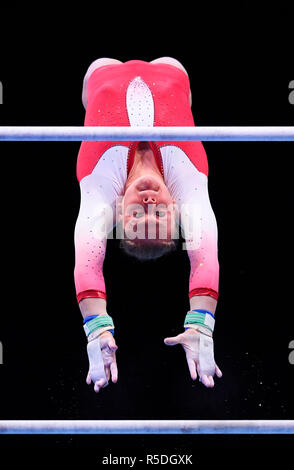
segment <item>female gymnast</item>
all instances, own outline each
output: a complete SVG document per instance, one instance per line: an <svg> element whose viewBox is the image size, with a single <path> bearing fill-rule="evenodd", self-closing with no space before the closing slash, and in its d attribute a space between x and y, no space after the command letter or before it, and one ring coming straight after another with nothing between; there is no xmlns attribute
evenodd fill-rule
<svg viewBox="0 0 294 470"><path fill-rule="evenodd" d="M106 292L103 274L103 265L108 235L116 226L116 233L121 239L121 246L127 253L141 260L155 259L175 249L181 227L190 262L189 292L190 310L183 321L184 331L174 337L163 339L166 345L183 345L191 378L196 381L197 373L200 381L207 387L214 387L214 375L221 377L222 373L215 363L212 339L218 295L219 268L217 249L217 225L208 194L208 164L206 154L201 142L125 142L86 141L81 144L77 164L77 177L80 185L81 203L75 229L75 268L74 273L77 299L83 318L83 325L88 341L89 371L86 379L88 384L94 383L94 390L98 392L107 385L110 379L115 383L118 377L113 319L107 314ZM150 62L134 60L123 63L116 59L101 58L91 64L84 78L82 99L86 112L84 126L195 126L191 109L192 99L188 74L180 62L173 58L163 57Z"/></svg>

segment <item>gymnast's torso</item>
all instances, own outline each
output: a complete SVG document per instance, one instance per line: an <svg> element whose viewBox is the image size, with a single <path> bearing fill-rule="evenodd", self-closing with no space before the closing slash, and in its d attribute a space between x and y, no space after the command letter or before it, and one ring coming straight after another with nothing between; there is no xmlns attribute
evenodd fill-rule
<svg viewBox="0 0 294 470"><path fill-rule="evenodd" d="M92 72L87 83L88 98L84 126L130 126L134 127L171 126L195 126L189 100L190 87L189 78L185 72L170 64L159 63L155 64L138 60L133 60L128 62L102 66ZM187 218L180 216L180 224L185 227L186 240L193 241L193 248L188 251L191 264L189 295L210 295L217 299L218 285L218 267L216 243L217 231L215 218L209 202L207 186L208 166L206 153L201 142L149 142L159 169L172 198L176 200L178 207L190 205L197 209L190 211ZM102 268L105 252L106 242L102 239L98 246L93 234L93 227L106 211L97 212L97 202L110 206L115 209L117 198L123 195L126 182L134 161L135 152L139 142L118 142L86 142L81 144L77 162L77 176L81 190L81 206L75 233L76 255L75 277L78 300L95 294L106 297ZM197 227L197 234L189 232L189 227ZM115 218L109 222L109 231L115 224Z"/></svg>
<svg viewBox="0 0 294 470"><path fill-rule="evenodd" d="M167 64L155 64L137 60L124 63L99 67L91 75L87 84L88 102L84 126L132 126L136 127L169 126L195 126L189 100L190 85L188 75L177 67ZM77 176L79 181L92 172L94 168L108 150L107 159L116 158L117 146L124 147L124 152L127 156L126 166L127 174L131 170L137 142L100 142L83 142L80 149L77 165ZM152 142L152 146L156 160L165 177L168 172L167 164L169 159L166 147L174 147L170 159L175 160L174 152L181 149L197 170L207 175L208 169L206 154L201 142Z"/></svg>

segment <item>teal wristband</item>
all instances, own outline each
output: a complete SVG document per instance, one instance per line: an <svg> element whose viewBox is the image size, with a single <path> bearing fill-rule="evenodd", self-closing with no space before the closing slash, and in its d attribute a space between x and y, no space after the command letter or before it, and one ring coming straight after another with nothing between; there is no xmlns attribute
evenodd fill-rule
<svg viewBox="0 0 294 470"><path fill-rule="evenodd" d="M107 314L108 315L102 315L98 316L87 322L83 325L84 330L87 337L94 331L100 328L108 326L112 328L114 328L114 324L112 318L112 317Z"/></svg>
<svg viewBox="0 0 294 470"><path fill-rule="evenodd" d="M185 319L184 323L184 327L186 327L186 325L199 325L203 327L208 328L213 333L215 321L214 318L210 312L205 313L200 311L189 311L186 316Z"/></svg>

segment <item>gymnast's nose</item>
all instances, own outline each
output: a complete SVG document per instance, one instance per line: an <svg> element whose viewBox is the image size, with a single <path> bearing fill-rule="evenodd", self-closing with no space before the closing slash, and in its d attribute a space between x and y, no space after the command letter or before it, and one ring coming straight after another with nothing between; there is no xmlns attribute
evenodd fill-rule
<svg viewBox="0 0 294 470"><path fill-rule="evenodd" d="M149 196L144 196L143 199L143 203L146 204L156 204L156 197L153 195L147 195Z"/></svg>

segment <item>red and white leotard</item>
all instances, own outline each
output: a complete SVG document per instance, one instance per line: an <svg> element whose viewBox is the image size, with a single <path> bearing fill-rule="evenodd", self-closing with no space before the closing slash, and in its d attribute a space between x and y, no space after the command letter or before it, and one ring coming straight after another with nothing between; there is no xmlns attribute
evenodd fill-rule
<svg viewBox="0 0 294 470"><path fill-rule="evenodd" d="M173 65L134 60L125 63L102 66L93 71L88 80L87 87L88 101L84 126L195 126L189 102L190 83L186 73ZM103 274L103 265L107 241L106 237L97 238L96 226L104 222L109 233L116 224L115 211L117 198L122 197L129 172L133 163L137 142L92 142L86 141L81 144L77 164L77 175L81 191L81 204L75 230L75 283L78 302L87 297L106 298L106 292ZM206 154L201 142L168 142L149 142L153 150L156 161L172 198L176 200L180 215L179 222L184 231L191 268L189 284L189 297L197 295L208 295L218 299L218 289L219 269L217 251L217 227L215 217L209 201L208 188L208 166Z"/></svg>

